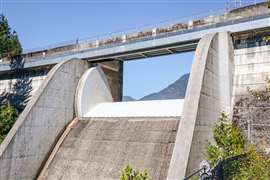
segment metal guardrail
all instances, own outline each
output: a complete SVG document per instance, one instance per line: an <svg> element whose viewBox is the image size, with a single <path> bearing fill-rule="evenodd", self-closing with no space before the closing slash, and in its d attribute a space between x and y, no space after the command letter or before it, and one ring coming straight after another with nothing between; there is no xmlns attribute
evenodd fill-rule
<svg viewBox="0 0 270 180"><path fill-rule="evenodd" d="M114 43L109 44L105 44L101 46L98 46L84 49L76 48L72 49L72 51L67 51L63 53L59 54L54 54L42 56L43 55L36 57L31 58L27 58L27 62L35 62L39 60L43 60L61 57L64 57L74 55L78 53L89 52L94 51L100 49L104 49L118 46L122 45L126 45L138 42L142 42L145 41L158 39L166 37L172 37L170 36L185 34L209 29L214 28L241 23L251 21L257 20L270 17L270 14L265 14L261 15L256 15L244 18L242 18L231 20L224 20L216 23L214 22L210 22L206 24L196 26L192 26L192 28L188 29L183 29L176 31L165 32L153 35L140 37L136 39L137 38L127 41L121 41ZM92 37L91 41L90 39L81 40L77 40L75 44L71 42L66 43L62 43L62 45L67 45L65 46L72 45L79 45L85 43L91 43L95 42ZM0 63L0 68L1 66L5 66L8 65L4 63ZM166 29L169 26L165 26ZM134 32L138 33L140 32L136 31ZM148 32L146 31L141 31L144 32ZM107 37L111 37L110 35Z"/></svg>
<svg viewBox="0 0 270 180"><path fill-rule="evenodd" d="M174 20L168 20L160 22L153 24L146 25L139 27L131 28L124 30L123 30L107 33L102 34L91 37L83 38L79 38L63 42L50 45L36 48L32 49L28 49L24 50L23 54L34 52L43 51L49 49L51 49L63 46L75 45L79 43L95 43L93 42L109 39L116 37L121 37L124 35L128 35L135 34L141 32L146 32L155 28L164 28L168 27L173 24L183 23L187 23L190 20L199 19L204 18L208 16L212 16L227 12L232 9L226 9L222 8L224 9L219 9L215 11L210 11L197 13L190 16L185 16L173 19Z"/></svg>
<svg viewBox="0 0 270 180"><path fill-rule="evenodd" d="M155 35L157 36L151 36L138 39L131 40L126 42L122 42L110 44L102 46L95 47L87 49L82 49L84 50L79 49L75 49L71 52L65 52L60 54L54 55L53 54L49 56L33 58L29 59L28 62L33 61L40 59L46 59L51 58L62 57L70 55L73 55L82 52L90 51L94 51L98 49L104 49L118 46L122 45L126 45L138 42L142 42L145 41L158 39L166 37L172 37L170 36L185 34L193 32L205 30L213 28L216 28L224 26L232 25L240 23L262 19L270 17L270 14L266 14L264 15L255 16L244 18L243 18L236 20L223 21L223 22L208 24L203 26L195 27L191 29L182 30L182 31L171 32ZM1 67L1 63L0 65Z"/></svg>
<svg viewBox="0 0 270 180"><path fill-rule="evenodd" d="M128 36L133 36L130 40L126 40L128 41L139 40L144 38L140 36L140 32L142 36L144 33L148 33L150 36L153 35L153 29L161 29L166 31L169 28L176 28L178 24L179 26L184 25L188 26L188 22L193 20L197 21L201 21L205 18L209 17L223 14L230 11L234 9L235 8L229 7L227 8L219 9L215 11L211 11L199 13L191 16L187 16L179 18L177 18L173 21L166 21L159 23L145 26L137 28L133 28L128 30L109 33L88 38L82 39L77 38L77 39L61 43L56 44L28 50L24 51L24 54L27 53L45 51L45 50L57 48L67 46L75 46L78 44L84 44L89 43L93 49L96 46L100 47L103 46L108 46L112 44L116 44L125 42L126 41L122 39L125 35L128 39ZM247 4L242 4L242 6L237 8L239 8L247 6ZM186 29L185 28L181 29L177 29L177 30L181 31ZM111 39L111 41L116 41L117 42L108 43ZM164 34L164 32L160 33L156 33L159 34ZM209 25L212 23L209 23L205 25ZM103 42L104 44L103 44L99 42ZM193 29L194 27L190 28Z"/></svg>

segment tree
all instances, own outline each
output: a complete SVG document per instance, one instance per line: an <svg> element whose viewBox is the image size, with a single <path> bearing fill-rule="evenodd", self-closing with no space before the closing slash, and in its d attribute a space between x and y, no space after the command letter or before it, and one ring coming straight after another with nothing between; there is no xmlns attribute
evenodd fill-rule
<svg viewBox="0 0 270 180"><path fill-rule="evenodd" d="M5 104L0 107L0 143L1 143L12 127L15 122L17 117L18 117L18 113L16 109L9 104Z"/></svg>
<svg viewBox="0 0 270 180"><path fill-rule="evenodd" d="M227 116L222 112L219 121L213 128L214 143L208 143L206 150L206 156L210 164L213 166L222 158L224 159L244 154L245 155L242 159L228 164L224 167L224 171L225 179L242 179L246 180L251 179L259 179L266 180L270 179L270 157L261 150L257 148L252 144L248 144L244 136L239 128L229 120Z"/></svg>
<svg viewBox="0 0 270 180"><path fill-rule="evenodd" d="M1 143L12 127L16 120L20 112L22 112L24 108L29 100L31 89L32 91L31 80L29 77L22 76L23 74L24 61L21 55L22 49L17 35L15 31L12 31L8 24L8 22L4 15L0 15L0 58L5 58L9 60L11 69L16 75L20 77L13 86L11 92L3 92L0 96L0 143Z"/></svg>
<svg viewBox="0 0 270 180"><path fill-rule="evenodd" d="M16 31L12 31L8 24L8 22L5 16L3 15L4 14L0 15L0 52L1 58L6 57L10 58L16 56L20 55L22 51L21 45L18 38Z"/></svg>
<svg viewBox="0 0 270 180"><path fill-rule="evenodd" d="M7 101L18 110L19 113L23 111L23 110L27 104L31 96L30 94L32 90L32 79L29 78L29 76L26 76L24 70L24 59L19 55L17 55L10 60L10 66L11 70L13 70L18 77L19 77L13 86L11 92L8 93L7 97Z"/></svg>
<svg viewBox="0 0 270 180"><path fill-rule="evenodd" d="M11 92L5 92L1 95L0 100L1 100L0 105L2 104L6 104L8 103L15 108L16 108L19 113L23 111L24 108L29 100L31 91L32 91L31 79L23 74L24 62L23 58L21 55L22 49L17 35L15 31L12 31L8 24L8 22L4 15L0 15L0 57L5 57L6 59L7 57L10 62L10 67L13 72L19 77L15 84L12 87Z"/></svg>
<svg viewBox="0 0 270 180"><path fill-rule="evenodd" d="M32 84L32 79L31 79L27 77L23 77L19 79L18 79L14 85L13 85L11 93L9 93L8 97L8 101L12 106L16 108L19 113L20 113L23 111L29 100L31 91L32 91L32 87L31 82Z"/></svg>
<svg viewBox="0 0 270 180"><path fill-rule="evenodd" d="M146 170L142 172L141 172L138 170L133 169L130 165L125 166L122 170L121 173L121 174L119 178L121 180L150 180L152 179L149 175Z"/></svg>

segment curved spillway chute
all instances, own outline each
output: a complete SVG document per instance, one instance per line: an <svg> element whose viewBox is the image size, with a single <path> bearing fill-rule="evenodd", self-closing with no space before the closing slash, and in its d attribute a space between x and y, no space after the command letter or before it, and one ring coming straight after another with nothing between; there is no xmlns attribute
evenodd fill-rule
<svg viewBox="0 0 270 180"><path fill-rule="evenodd" d="M105 75L102 70L98 65L97 67L93 67L89 69L85 72L80 80L78 85L77 90L75 101L76 111L78 117L88 117L88 115L92 108L96 105L103 102L112 102L113 100L111 93L110 87L109 86Z"/></svg>

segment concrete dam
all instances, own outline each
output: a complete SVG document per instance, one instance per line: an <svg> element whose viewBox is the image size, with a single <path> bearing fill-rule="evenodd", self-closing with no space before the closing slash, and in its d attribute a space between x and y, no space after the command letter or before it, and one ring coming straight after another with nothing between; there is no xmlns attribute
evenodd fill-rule
<svg viewBox="0 0 270 180"><path fill-rule="evenodd" d="M105 75L100 67L88 67L87 61L72 59L56 65L49 73L47 77L35 94L0 147L0 179L118 179L121 168L129 163L140 169L147 169L154 179L181 179L198 168L198 164L203 160L203 151L206 142L211 139L211 127L217 120L220 112L226 109L229 113L232 96L232 54L233 48L230 34L226 32L206 35L199 42L195 54L185 99L179 100L172 100L133 102L113 102L112 94Z"/></svg>
<svg viewBox="0 0 270 180"><path fill-rule="evenodd" d="M0 146L0 180L30 180L34 179L43 180L47 179L52 180L118 179L121 170L125 165L130 164L136 168L142 170L146 169L153 179L179 180L199 169L200 162L205 159L203 154L207 141L212 141L212 127L217 121L222 110L231 116L236 101L247 93L247 87L259 89L264 87L265 79L270 76L270 45L262 38L269 33L270 21L269 12L264 3L259 5L236 10L228 14L207 18L200 22L194 21L192 25L183 25L168 29L154 29L134 40L130 35L117 39L117 43L113 45L112 40L97 42L93 44L79 44L57 48L50 50L36 52L25 54L26 60L25 71L34 75L38 82L31 99ZM121 102L122 92L123 61L133 59L191 51L195 51L186 92L185 99L147 101ZM0 91L6 88L6 82L13 74L6 62L2 62L0 66ZM193 24L199 24L199 26L193 28ZM257 15L253 16L255 11Z"/></svg>

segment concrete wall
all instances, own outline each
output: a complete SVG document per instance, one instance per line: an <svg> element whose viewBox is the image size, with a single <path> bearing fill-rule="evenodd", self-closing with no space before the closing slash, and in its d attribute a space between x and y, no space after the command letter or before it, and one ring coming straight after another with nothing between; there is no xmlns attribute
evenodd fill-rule
<svg viewBox="0 0 270 180"><path fill-rule="evenodd" d="M0 180L16 180L20 179L29 180L35 178L57 138L69 121L73 119L74 115L74 102L75 90L80 77L87 68L87 62L77 59L73 59L57 65L50 71L47 77L26 107L3 142L0 146Z"/></svg>
<svg viewBox="0 0 270 180"><path fill-rule="evenodd" d="M248 93L247 89L248 87L255 90L264 90L266 86L266 79L270 77L270 46L263 46L259 47L243 49L239 49L234 51L235 57L234 80L233 92L234 102L234 109L233 120L242 130L246 136L249 141L263 148L270 150L270 135L269 116L270 110L269 105L269 101L263 101L253 97Z"/></svg>
<svg viewBox="0 0 270 180"><path fill-rule="evenodd" d="M221 111L224 110L230 109L231 99L232 77L230 76L231 72L232 52L232 46L231 39L228 33L224 31L224 33L205 35L200 41L196 50L186 93L185 101L181 120L177 134L175 145L167 179L181 179L187 175L199 169L199 163L204 159L203 154L207 141L212 140L212 127L217 120Z"/></svg>
<svg viewBox="0 0 270 180"><path fill-rule="evenodd" d="M260 89L264 87L266 81L265 81L267 77L270 77L270 46L262 46L258 47L244 49L240 49L234 50L234 57L235 61L234 66L234 71L233 94L236 101L242 96L247 94L247 88L249 87L253 89Z"/></svg>
<svg viewBox="0 0 270 180"><path fill-rule="evenodd" d="M14 77L11 75L7 76L6 74L2 79L0 74L0 94L4 92L10 92L13 86L16 82L18 78L19 77ZM33 80L32 81L31 85L33 89L31 92L31 94L34 94L42 83L46 77L46 73L38 75L26 73L23 75L30 78L29 79ZM28 74L30 75L27 75Z"/></svg>

